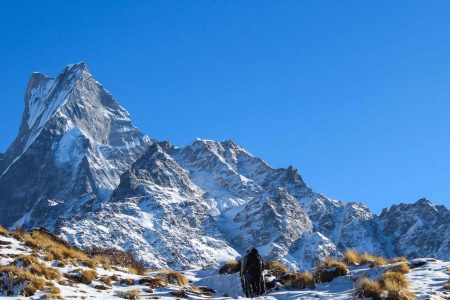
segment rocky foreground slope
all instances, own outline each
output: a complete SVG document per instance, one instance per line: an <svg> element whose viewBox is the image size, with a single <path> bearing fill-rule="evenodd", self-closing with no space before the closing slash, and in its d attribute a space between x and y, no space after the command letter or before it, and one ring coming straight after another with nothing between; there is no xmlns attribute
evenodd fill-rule
<svg viewBox="0 0 450 300"><path fill-rule="evenodd" d="M385 256L432 257L450 260L450 212L446 207L433 205L430 201L423 199L411 204L394 205L377 217L362 203L337 201L311 190L294 167L276 169L232 141L215 141L198 139L183 147L176 147L167 142L153 140L142 133L132 124L130 116L89 72L84 63L67 66L55 79L34 72L25 93L25 109L17 138L4 154L0 154L0 222L3 226L28 228L44 227L80 247L94 247L115 248L130 251L151 267L170 267L178 269L216 265L225 260L236 257L250 247L256 246L266 258L281 260L294 269L311 267L329 256L340 256L345 249L351 248Z"/></svg>

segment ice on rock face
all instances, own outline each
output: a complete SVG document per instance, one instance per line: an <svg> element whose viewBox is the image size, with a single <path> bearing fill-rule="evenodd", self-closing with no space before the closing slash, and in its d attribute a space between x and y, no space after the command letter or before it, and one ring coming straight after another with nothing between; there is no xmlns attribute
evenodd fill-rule
<svg viewBox="0 0 450 300"><path fill-rule="evenodd" d="M65 132L63 136L60 141L53 144L54 151L54 155L55 159L58 164L65 164L70 163L75 169L81 161L84 155L83 151L85 139L79 128L75 127Z"/></svg>

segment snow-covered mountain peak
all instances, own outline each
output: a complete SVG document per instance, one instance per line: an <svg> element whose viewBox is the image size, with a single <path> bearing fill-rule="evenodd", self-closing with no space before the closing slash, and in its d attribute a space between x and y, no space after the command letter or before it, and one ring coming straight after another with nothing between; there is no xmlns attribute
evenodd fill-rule
<svg viewBox="0 0 450 300"><path fill-rule="evenodd" d="M61 203L61 207L51 206L56 210L64 210L64 202L82 197L106 200L119 183L120 175L128 169L145 151L152 141L134 126L128 113L92 76L83 62L66 66L62 72L53 79L37 72L32 75L25 94L25 108L19 134L0 161L0 194L19 205L8 207L8 202L0 203L0 216L8 224L19 219L23 220L26 212L34 214L33 222L47 214L49 203ZM18 184L17 175L22 178ZM31 177L22 172L32 173Z"/></svg>
<svg viewBox="0 0 450 300"><path fill-rule="evenodd" d="M32 74L25 96L26 106L19 135L4 155L0 153L0 222L7 226L35 227L42 226L63 236L78 246L89 247L115 247L131 251L148 264L157 267L196 267L214 264L238 256L251 246L258 246L267 259L284 259L291 267L312 265L330 255L336 255L349 248L384 255L393 255L449 257L450 213L444 206L435 206L424 198L415 203L395 205L377 217L362 203L337 201L316 192L309 188L295 167L275 168L231 140L219 141L197 139L184 147L175 147L168 142L150 140L133 125L130 115L103 86L94 79L84 63L67 66L57 77L51 78L39 73Z"/></svg>

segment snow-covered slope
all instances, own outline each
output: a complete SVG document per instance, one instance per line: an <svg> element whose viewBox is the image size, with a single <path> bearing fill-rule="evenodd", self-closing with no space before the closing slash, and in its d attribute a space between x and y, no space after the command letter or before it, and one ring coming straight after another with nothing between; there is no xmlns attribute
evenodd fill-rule
<svg viewBox="0 0 450 300"><path fill-rule="evenodd" d="M239 256L250 247L258 247L266 259L280 259L295 269L311 266L331 255L338 256L346 249L350 248L388 256L398 255L449 258L449 243L450 221L448 208L421 201L414 204L393 207L377 217L362 203L337 201L311 190L294 167L274 168L232 141L215 141L198 139L183 147L176 147L167 142L157 142L149 139L133 126L129 115L117 102L91 75L82 63L66 67L58 77L52 78L36 73L32 75L25 97L25 110L18 136L5 154L0 155L0 223L7 226L35 227L43 226L81 247L113 247L130 251L150 266L182 268L216 265L222 261Z"/></svg>

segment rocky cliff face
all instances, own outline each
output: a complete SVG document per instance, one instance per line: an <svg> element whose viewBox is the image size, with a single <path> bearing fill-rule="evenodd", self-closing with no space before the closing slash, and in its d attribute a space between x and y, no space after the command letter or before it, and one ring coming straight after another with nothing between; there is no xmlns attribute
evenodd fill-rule
<svg viewBox="0 0 450 300"><path fill-rule="evenodd" d="M339 256L344 249L351 248L384 255L430 256L449 259L450 221L448 209L423 200L414 204L394 206L377 217L362 203L347 203L330 199L311 190L294 167L276 169L231 141L219 142L199 139L183 147L174 147L170 143L152 141L133 126L129 115L103 87L94 79L83 63L69 66L55 79L37 73L32 75L25 97L25 110L18 137L5 154L0 155L0 223L9 226L37 227L44 226L81 247L113 247L131 251L151 266L180 268L211 265L236 256L253 246L258 247L265 258L282 260L294 268L310 267L329 256Z"/></svg>
<svg viewBox="0 0 450 300"><path fill-rule="evenodd" d="M380 232L381 236L387 238L386 243L386 248L391 256L402 255L410 257L430 256L450 260L450 212L446 207L433 205L428 199L421 199L415 203L394 205L391 208L383 210L379 218Z"/></svg>
<svg viewBox="0 0 450 300"><path fill-rule="evenodd" d="M0 175L0 194L3 198L0 202L0 221L11 226L15 221L19 227L25 222L30 226L41 223L46 218L41 218L47 209L55 210L60 207L59 213L67 210L66 204L71 207L89 199L107 200L110 194L118 184L120 175L129 168L134 161L141 156L152 141L141 133L132 124L129 115L101 85L94 80L84 64L67 66L58 77L52 78L36 73L32 75L25 96L25 108L18 136L6 153ZM54 222L59 218L59 214L54 216Z"/></svg>

